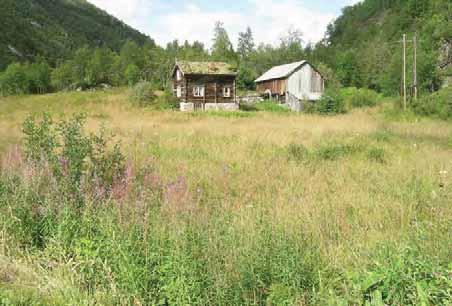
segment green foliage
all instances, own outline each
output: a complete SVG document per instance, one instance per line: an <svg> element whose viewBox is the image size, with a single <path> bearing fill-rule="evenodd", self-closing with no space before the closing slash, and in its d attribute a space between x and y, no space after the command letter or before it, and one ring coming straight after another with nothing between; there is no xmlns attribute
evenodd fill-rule
<svg viewBox="0 0 452 306"><path fill-rule="evenodd" d="M140 82L134 86L131 90L130 92L130 96L133 102L134 102L141 106L149 106L153 101L156 97L154 93L155 89L151 83L147 82Z"/></svg>
<svg viewBox="0 0 452 306"><path fill-rule="evenodd" d="M247 90L251 90L255 89L255 85L254 81L257 77L254 71L251 67L247 66L250 64L246 63L242 63L239 67L237 77L237 87L240 89Z"/></svg>
<svg viewBox="0 0 452 306"><path fill-rule="evenodd" d="M314 104L309 107L306 111L309 112L316 113L324 115L329 115L342 114L346 113L346 108L344 100L339 91L336 89L331 88L326 90L321 99Z"/></svg>
<svg viewBox="0 0 452 306"><path fill-rule="evenodd" d="M163 110L167 109L174 110L179 110L179 101L172 93L168 91L164 91L159 93L153 102L151 106L155 109Z"/></svg>
<svg viewBox="0 0 452 306"><path fill-rule="evenodd" d="M73 77L72 71L72 67L70 62L66 62L66 63L61 64L51 72L51 82L52 86L58 90L75 89L75 83Z"/></svg>
<svg viewBox="0 0 452 306"><path fill-rule="evenodd" d="M238 44L237 52L241 60L245 60L249 58L250 54L254 51L255 45L252 31L250 27L247 27L246 31L245 32L241 32L239 33Z"/></svg>
<svg viewBox="0 0 452 306"><path fill-rule="evenodd" d="M73 51L81 46L87 45L93 48L102 46L118 52L127 40L132 40L141 46L147 43L155 45L151 39L135 30L86 1L79 0L63 1L52 1L30 0L17 1L13 0L2 0L2 7L0 14L1 25L3 29L0 33L0 70L4 69L10 64L14 62L34 61L36 56L40 55L46 58L53 67L59 60L64 60L72 56ZM82 22L74 22L77 20Z"/></svg>
<svg viewBox="0 0 452 306"><path fill-rule="evenodd" d="M358 89L351 87L353 88L347 88L341 89L341 94L345 101L345 104L350 108L372 107L377 105L378 99L378 94L372 90L367 89L363 88L362 89Z"/></svg>
<svg viewBox="0 0 452 306"><path fill-rule="evenodd" d="M85 115L76 115L72 119L55 123L47 113L39 122L35 116L28 117L23 124L24 142L24 150L29 161L40 167L48 167L51 172L52 178L56 180L62 199L73 201L80 206L83 202L84 191L83 185L90 181L95 183L96 188L102 189L104 193L108 193L116 181L120 179L124 171L124 158L117 143L111 151L107 149L109 139L104 129L97 135L85 135L83 129L85 121Z"/></svg>
<svg viewBox="0 0 452 306"><path fill-rule="evenodd" d="M427 116L436 116L442 119L452 119L452 89L450 86L449 88L445 88L435 93L429 95L425 95L416 101L413 101L412 108L416 114Z"/></svg>
<svg viewBox="0 0 452 306"><path fill-rule="evenodd" d="M398 94L400 89L402 53L400 41L404 33L408 34L409 41L416 31L418 35L418 81L420 90L426 92L440 89L440 58L445 57L446 52L440 50L445 42L450 42L450 15L450 1L443 0L426 1L422 0L404 1L366 0L344 9L342 15L333 22L328 28L325 40L316 45L312 55L316 62L322 62L332 67L335 71L338 78L344 86L366 87L390 95ZM407 47L408 59L408 71L411 71L413 64L413 47L410 42ZM411 73L408 73L408 86L413 83Z"/></svg>
<svg viewBox="0 0 452 306"><path fill-rule="evenodd" d="M47 62L43 60L38 60L37 62L30 65L27 70L28 77L30 84L30 93L36 93L41 94L49 92L51 88L51 69Z"/></svg>
<svg viewBox="0 0 452 306"><path fill-rule="evenodd" d="M212 58L219 61L235 61L236 55L233 49L233 46L226 31L222 22L216 22L214 32L213 44L212 49Z"/></svg>
<svg viewBox="0 0 452 306"><path fill-rule="evenodd" d="M178 100L171 92L165 91L157 91L154 85L148 82L140 82L130 90L130 99L136 104L142 107L149 107L156 110L175 109L179 108Z"/></svg>
<svg viewBox="0 0 452 306"><path fill-rule="evenodd" d="M367 305L392 305L396 304L409 305L447 305L450 301L452 293L450 279L447 278L448 270L447 263L443 263L434 257L428 257L422 254L419 246L415 243L399 248L389 244L382 245L380 249L376 251L375 258L366 273L350 273L350 281L355 284Z"/></svg>
<svg viewBox="0 0 452 306"><path fill-rule="evenodd" d="M21 64L17 63L9 65L7 69L0 76L0 92L4 95L15 95L26 94L30 92L30 85L29 81L27 77L26 66Z"/></svg>
<svg viewBox="0 0 452 306"><path fill-rule="evenodd" d="M287 108L279 104L277 101L270 100L268 101L258 103L255 105L255 109L258 111L268 112L275 113L290 113L291 111Z"/></svg>
<svg viewBox="0 0 452 306"><path fill-rule="evenodd" d="M125 71L125 77L129 86L132 86L136 84L140 81L140 71L138 67L134 64L129 64L131 65L128 65Z"/></svg>

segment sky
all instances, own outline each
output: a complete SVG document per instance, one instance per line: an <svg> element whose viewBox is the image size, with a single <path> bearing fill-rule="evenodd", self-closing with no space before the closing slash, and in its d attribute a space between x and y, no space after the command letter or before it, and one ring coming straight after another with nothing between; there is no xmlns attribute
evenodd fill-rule
<svg viewBox="0 0 452 306"><path fill-rule="evenodd" d="M161 46L176 39L183 43L187 39L190 43L196 40L204 43L207 48L212 45L213 29L216 21L223 22L232 42L236 45L239 32L243 32L247 26L251 27L257 44L262 43L276 44L282 35L290 29L298 29L302 31L305 42L317 42L323 38L327 25L339 15L344 6L356 4L360 0L221 0L87 0L154 39Z"/></svg>

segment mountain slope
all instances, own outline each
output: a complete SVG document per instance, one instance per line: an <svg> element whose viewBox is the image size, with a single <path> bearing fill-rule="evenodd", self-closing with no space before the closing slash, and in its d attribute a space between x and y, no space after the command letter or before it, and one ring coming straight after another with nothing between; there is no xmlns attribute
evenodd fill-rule
<svg viewBox="0 0 452 306"><path fill-rule="evenodd" d="M84 45L93 46L105 46L118 51L127 40L132 40L141 45L147 43L154 44L153 40L84 0L0 0L0 7L0 59L0 70L13 61L32 61L38 56L43 56L50 62L54 63L70 54L76 49Z"/></svg>
<svg viewBox="0 0 452 306"><path fill-rule="evenodd" d="M437 89L450 73L452 62L452 4L449 0L366 0L356 5L345 8L342 15L329 27L324 41L317 46L316 51L317 60L325 62L335 70L340 81L347 86L364 86L379 90L389 94L395 94L400 90L402 63L402 35L406 32L410 41L417 32L418 44L418 65L419 85L424 91ZM411 78L411 70L413 66L413 44L409 42L407 48L409 76ZM409 79L409 85L413 80Z"/></svg>

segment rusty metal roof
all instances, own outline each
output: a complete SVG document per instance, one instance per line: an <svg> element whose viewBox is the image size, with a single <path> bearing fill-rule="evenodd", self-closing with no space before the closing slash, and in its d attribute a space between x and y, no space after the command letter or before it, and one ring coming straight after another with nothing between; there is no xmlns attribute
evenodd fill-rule
<svg viewBox="0 0 452 306"><path fill-rule="evenodd" d="M179 61L176 63L176 67L179 67L183 74L188 75L192 74L201 75L236 75L238 69L227 63L221 62L197 62Z"/></svg>

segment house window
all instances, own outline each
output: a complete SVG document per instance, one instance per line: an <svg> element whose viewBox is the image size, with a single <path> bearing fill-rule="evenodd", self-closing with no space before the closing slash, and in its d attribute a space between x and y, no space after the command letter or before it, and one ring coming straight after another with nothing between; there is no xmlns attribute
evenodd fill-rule
<svg viewBox="0 0 452 306"><path fill-rule="evenodd" d="M176 75L176 77L177 81L181 81L182 77L180 70L177 70Z"/></svg>
<svg viewBox="0 0 452 306"><path fill-rule="evenodd" d="M229 98L230 96L231 98L231 88L229 87L224 87L223 90L223 97Z"/></svg>
<svg viewBox="0 0 452 306"><path fill-rule="evenodd" d="M204 97L204 95L205 91L204 86L195 86L193 89L193 96L196 97Z"/></svg>
<svg viewBox="0 0 452 306"><path fill-rule="evenodd" d="M179 99L182 95L182 89L180 85L176 87L178 88L176 89L177 93L176 94Z"/></svg>

